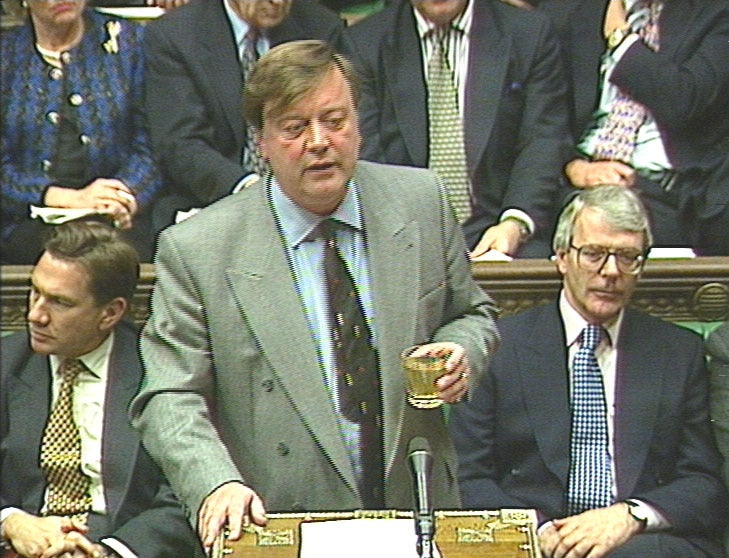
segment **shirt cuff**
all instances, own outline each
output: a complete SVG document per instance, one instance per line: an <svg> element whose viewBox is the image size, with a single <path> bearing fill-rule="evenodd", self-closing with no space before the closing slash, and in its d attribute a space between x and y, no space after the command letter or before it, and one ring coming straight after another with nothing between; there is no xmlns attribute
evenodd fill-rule
<svg viewBox="0 0 729 558"><path fill-rule="evenodd" d="M645 531L655 531L667 529L671 527L670 522L655 508L649 504L641 500L633 498L630 498L643 513L647 519Z"/></svg>
<svg viewBox="0 0 729 558"><path fill-rule="evenodd" d="M256 173L253 173L246 175L242 178L239 181L234 187L231 192L233 194L238 192L252 185L258 181L261 177Z"/></svg>
<svg viewBox="0 0 729 558"><path fill-rule="evenodd" d="M138 556L133 552L123 543L117 539L110 537L106 537L108 538L103 538L98 541L112 550L118 555L122 558L138 558Z"/></svg>
<svg viewBox="0 0 729 558"><path fill-rule="evenodd" d="M527 213L522 210L515 208L511 208L503 211L499 219L499 223L500 223L508 219L515 219L525 226L530 236L534 234L535 228L535 223Z"/></svg>
<svg viewBox="0 0 729 558"><path fill-rule="evenodd" d="M639 35L635 31L626 36L624 40L617 46L611 54L611 56L615 61L619 61L628 49L637 41L641 40Z"/></svg>

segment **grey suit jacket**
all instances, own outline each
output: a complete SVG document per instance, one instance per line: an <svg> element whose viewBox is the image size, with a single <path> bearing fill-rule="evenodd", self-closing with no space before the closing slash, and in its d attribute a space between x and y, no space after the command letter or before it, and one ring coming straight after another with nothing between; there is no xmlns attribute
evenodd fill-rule
<svg viewBox="0 0 729 558"><path fill-rule="evenodd" d="M170 12L146 26L145 41L147 66L146 105L152 143L165 175L167 194L159 203L170 223L174 210L203 206L229 193L238 181L252 170L242 168L241 155L246 135L246 127L242 115L242 99L243 83L235 38L221 0L194 0L189 4ZM338 46L344 23L335 13L312 0L294 0L291 11L283 23L267 32L272 46L292 40L321 39Z"/></svg>
<svg viewBox="0 0 729 558"><path fill-rule="evenodd" d="M671 534L685 538L715 557L719 551L718 534L726 523L729 500L719 474L720 461L709 426L707 377L701 339L691 332L637 311L626 310L620 334L616 372L614 455L618 499L639 498L658 508L672 524ZM563 327L556 302L506 318L499 323L504 342L483 382L475 389L470 401L454 408L449 425L459 454L461 488L465 508L535 507L545 520L565 516L565 495L569 473L570 415L568 369Z"/></svg>
<svg viewBox="0 0 729 558"><path fill-rule="evenodd" d="M93 540L110 536L122 541L142 558L180 558L192 555L196 546L195 539L180 506L158 468L141 446L138 435L129 424L127 408L138 388L141 377L141 365L137 351L137 330L126 324L119 324L112 352L105 410L102 449L103 484L107 503L107 521L92 515L89 523ZM27 333L21 333L2 339L2 390L0 394L0 414L2 433L0 456L2 479L0 491L0 505L16 507L36 515L42 507L46 481L38 463L38 453L50 406L51 383L48 358L34 353L30 348Z"/></svg>
<svg viewBox="0 0 729 558"><path fill-rule="evenodd" d="M709 358L710 382L710 395L712 423L719 448L724 458L723 474L725 482L729 487L729 322L726 322L709 335L706 344L707 351Z"/></svg>
<svg viewBox="0 0 729 558"><path fill-rule="evenodd" d="M521 208L533 218L544 243L548 244L563 162L570 147L565 82L562 71L556 36L552 32L549 20L542 14L516 8L498 0L474 0L464 111L465 145L469 175L473 188L473 217L463 225L467 241L473 247L488 226L496 224L501 213L508 208ZM400 0L384 10L345 30L352 56L363 76L363 95L360 109L363 140L363 158L389 163L427 167L429 151L427 90L420 44L412 8L408 0Z"/></svg>
<svg viewBox="0 0 729 558"><path fill-rule="evenodd" d="M270 511L323 510L350 510L362 507L353 473L330 400L324 388L318 356L267 197L267 187L253 187L219 201L187 221L163 231L156 260L157 278L150 317L140 342L147 380L132 408L134 424L141 430L145 444L169 477L193 521L203 499L221 483L242 479L261 495ZM408 346L429 341L453 341L464 346L476 375L485 371L497 341L492 301L472 280L462 235L434 177L429 171L359 162L354 177L360 187L371 274L376 335L381 364L386 478L385 499L387 507L408 509L412 504L410 476L405 462L407 443L416 434L429 438L435 457L433 480L435 506L443 508L458 507L455 454L439 410L417 410L406 405L399 353Z"/></svg>

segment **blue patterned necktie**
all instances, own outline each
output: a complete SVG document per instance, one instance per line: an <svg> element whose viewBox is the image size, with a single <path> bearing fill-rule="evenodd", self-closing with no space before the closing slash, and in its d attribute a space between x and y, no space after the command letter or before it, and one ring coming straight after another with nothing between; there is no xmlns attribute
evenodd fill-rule
<svg viewBox="0 0 729 558"><path fill-rule="evenodd" d="M574 358L572 374L572 419L570 455L571 459L569 482L567 494L567 514L572 515L588 510L608 506L612 501L612 481L611 462L608 445L607 411L601 371L594 352L604 333L603 328L596 325L589 325L583 330L581 346Z"/></svg>

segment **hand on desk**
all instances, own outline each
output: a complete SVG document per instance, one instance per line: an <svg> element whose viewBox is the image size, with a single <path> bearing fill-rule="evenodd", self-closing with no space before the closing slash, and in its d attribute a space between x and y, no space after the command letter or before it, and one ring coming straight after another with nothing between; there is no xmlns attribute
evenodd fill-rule
<svg viewBox="0 0 729 558"><path fill-rule="evenodd" d="M633 536L641 532L643 526L629 515L627 505L623 503L618 503L608 507L586 511L577 515L553 520L551 524L540 530L539 537L542 554L546 558L602 558L626 542Z"/></svg>
<svg viewBox="0 0 729 558"><path fill-rule="evenodd" d="M198 534L206 550L209 550L223 527L228 526L230 532L229 539L234 541L240 539L242 532L242 527L253 523L263 527L267 522L264 505L260 497L250 488L239 482L234 481L222 485L212 492L204 501L198 514Z"/></svg>
<svg viewBox="0 0 729 558"><path fill-rule="evenodd" d="M8 516L3 522L3 539L11 544L17 556L29 556L43 558L59 558L65 556L77 558L97 558L105 556L104 548L88 540L85 535L89 530L83 523L71 518L56 516L40 517L20 511Z"/></svg>

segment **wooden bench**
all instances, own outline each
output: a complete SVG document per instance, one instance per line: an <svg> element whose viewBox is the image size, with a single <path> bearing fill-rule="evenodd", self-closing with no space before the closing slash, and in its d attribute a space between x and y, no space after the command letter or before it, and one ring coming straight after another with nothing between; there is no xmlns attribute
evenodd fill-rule
<svg viewBox="0 0 729 558"><path fill-rule="evenodd" d="M710 325L729 319L729 257L707 257L687 260L654 260L648 262L631 304L654 315L673 322ZM511 314L554 299L560 287L561 279L552 262L544 260L517 260L509 263L482 262L473 264L473 273L478 284L493 296L506 315ZM3 266L0 272L0 293L2 304L1 331L22 330L25 326L30 266ZM138 324L143 323L148 313L149 299L154 284L154 265L143 263L139 283L131 309L131 317Z"/></svg>

